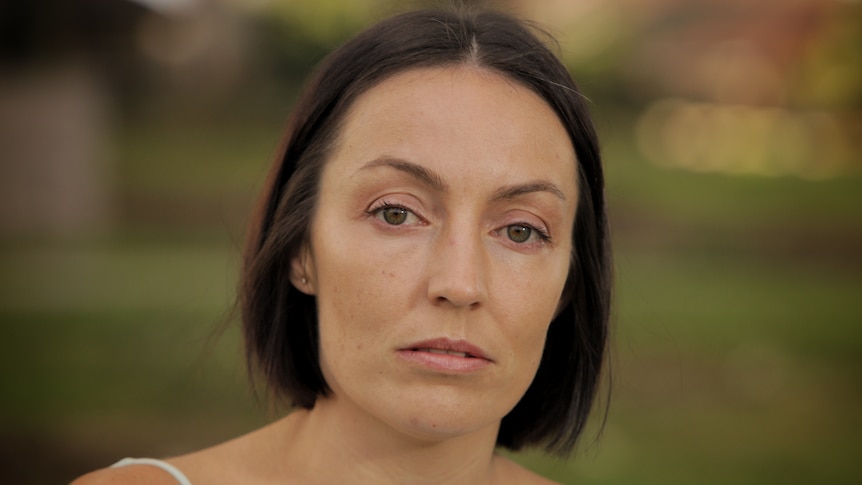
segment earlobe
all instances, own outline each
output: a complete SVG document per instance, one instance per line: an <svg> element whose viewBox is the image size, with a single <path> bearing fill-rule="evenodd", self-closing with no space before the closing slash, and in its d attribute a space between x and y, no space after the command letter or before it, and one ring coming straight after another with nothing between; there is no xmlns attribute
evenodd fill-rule
<svg viewBox="0 0 862 485"><path fill-rule="evenodd" d="M316 290L311 276L313 273L313 268L312 259L306 247L303 247L295 257L291 261L290 276L290 280L294 287L303 293L310 295L316 295Z"/></svg>

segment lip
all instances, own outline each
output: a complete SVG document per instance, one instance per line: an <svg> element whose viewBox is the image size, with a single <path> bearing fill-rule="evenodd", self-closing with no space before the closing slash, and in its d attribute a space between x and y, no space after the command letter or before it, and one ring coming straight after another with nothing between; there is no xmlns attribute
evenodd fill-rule
<svg viewBox="0 0 862 485"><path fill-rule="evenodd" d="M412 343L397 350L398 356L412 363L436 371L447 373L468 373L480 370L494 363L481 348L465 340L454 340L446 338L439 338Z"/></svg>

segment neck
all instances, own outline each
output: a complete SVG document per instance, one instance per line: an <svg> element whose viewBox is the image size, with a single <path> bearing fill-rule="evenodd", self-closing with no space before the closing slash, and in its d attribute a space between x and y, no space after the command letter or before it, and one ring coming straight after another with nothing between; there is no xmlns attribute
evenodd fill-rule
<svg viewBox="0 0 862 485"><path fill-rule="evenodd" d="M436 437L414 436L395 429L374 417L354 409L344 409L349 406L333 397L318 400L313 410L295 412L286 418L287 433L285 470L293 473L300 472L311 481L322 483L436 483L492 483L496 461L494 451L499 423L452 437Z"/></svg>

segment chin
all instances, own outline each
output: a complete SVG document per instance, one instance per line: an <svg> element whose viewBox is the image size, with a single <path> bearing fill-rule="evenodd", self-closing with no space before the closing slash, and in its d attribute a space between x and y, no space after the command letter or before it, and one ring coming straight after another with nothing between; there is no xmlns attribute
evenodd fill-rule
<svg viewBox="0 0 862 485"><path fill-rule="evenodd" d="M410 436L423 440L436 441L453 438L481 431L491 432L496 435L501 419L515 403L510 406L501 406L499 401L483 399L478 396L464 396L464 390L449 385L447 389L430 389L425 392L412 392L410 399L398 399L398 407L390 406L389 410L381 411L391 426Z"/></svg>
<svg viewBox="0 0 862 485"><path fill-rule="evenodd" d="M464 416L449 416L442 413L432 414L414 414L405 417L404 422L391 424L404 434L418 440L434 443L449 440L483 431L493 432L495 436L499 426L500 419L488 421L487 419L477 420L464 419Z"/></svg>

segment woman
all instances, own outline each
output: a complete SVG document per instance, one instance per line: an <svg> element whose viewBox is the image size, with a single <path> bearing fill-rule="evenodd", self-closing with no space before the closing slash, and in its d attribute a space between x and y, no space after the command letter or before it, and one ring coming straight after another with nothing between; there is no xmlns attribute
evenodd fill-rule
<svg viewBox="0 0 862 485"><path fill-rule="evenodd" d="M81 478L80 483L307 483L543 483L547 481L495 453L498 447L514 450L535 446L561 454L571 451L591 410L605 354L610 291L610 270L602 176L597 141L582 97L558 59L521 23L501 14L419 11L384 20L347 43L325 60L298 101L247 249L241 292L244 330L250 366L262 374L272 395L291 403L296 410L274 424L215 447L164 461L126 462Z"/></svg>

